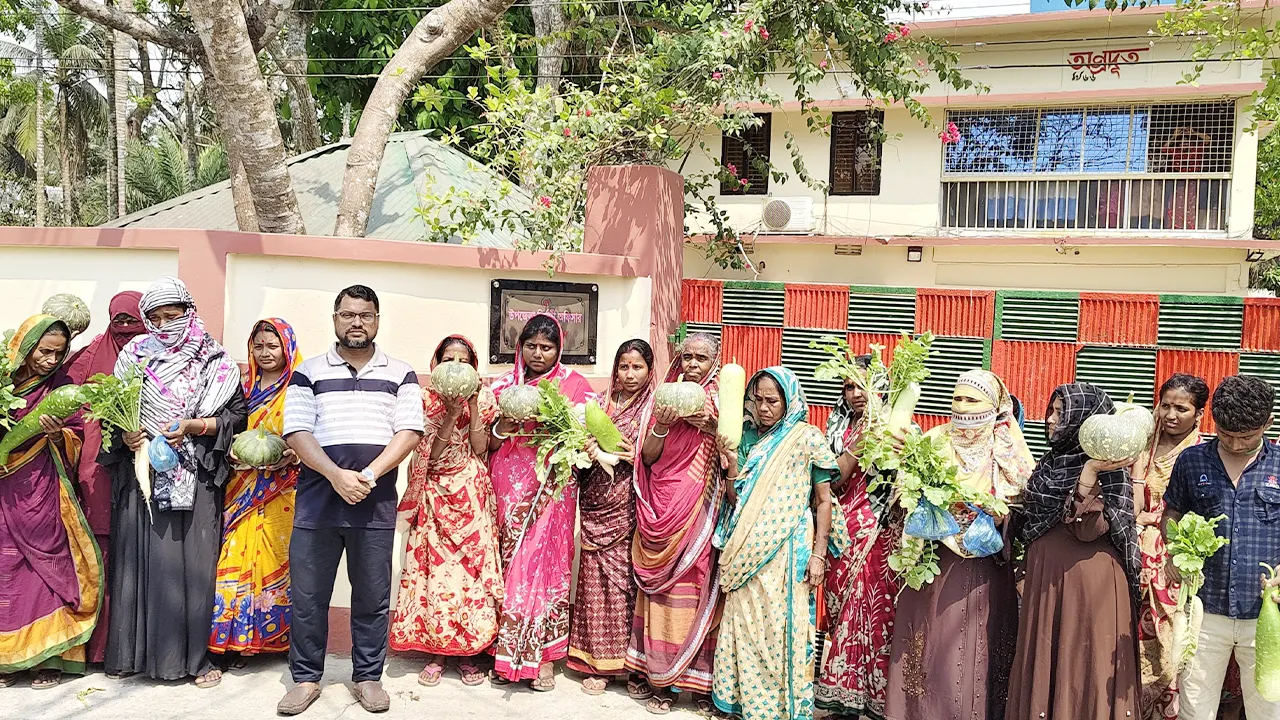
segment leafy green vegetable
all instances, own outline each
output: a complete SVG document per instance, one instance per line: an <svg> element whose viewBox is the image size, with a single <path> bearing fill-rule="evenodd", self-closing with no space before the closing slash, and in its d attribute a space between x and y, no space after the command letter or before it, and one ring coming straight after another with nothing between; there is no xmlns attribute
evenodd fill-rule
<svg viewBox="0 0 1280 720"><path fill-rule="evenodd" d="M1231 541L1217 536L1214 529L1226 514L1207 520L1195 513L1187 513L1180 520L1167 522L1166 549L1182 577L1179 605L1183 606L1198 593L1204 582L1203 566L1206 560Z"/></svg>
<svg viewBox="0 0 1280 720"><path fill-rule="evenodd" d="M915 339L904 332L888 368L883 363L881 346L872 344L870 365L865 369L857 366L855 352L840 338L829 336L811 344L812 348L826 351L832 357L815 368L815 375L820 381L838 378L855 382L867 390L866 423L856 451L861 466L869 472L868 492L874 492L886 483L891 484L896 494L895 505L909 515L923 499L946 511L956 504L970 503L996 516L1008 514L1007 504L990 493L975 491L961 485L957 479L957 469L940 440L928 437L912 424L906 424L897 439L890 418L900 399L911 400L921 383L930 376L925 363L932 352L933 334L925 333ZM933 580L940 571L934 542L905 535L889 559L890 566L908 586L916 590ZM875 390L888 386L887 398L881 398Z"/></svg>
<svg viewBox="0 0 1280 720"><path fill-rule="evenodd" d="M18 368L9 363L7 355L4 351L16 330L9 330L4 333L2 343L0 347L0 428L8 429L13 425L12 412L26 406L26 400L14 395L12 375Z"/></svg>
<svg viewBox="0 0 1280 720"><path fill-rule="evenodd" d="M533 434L537 452L536 467L540 483L545 484L549 481L557 499L562 498L564 489L572 480L575 469L585 469L593 464L584 449L590 436L574 407L560 391L558 384L543 379L538 383L539 401L537 420L540 424L539 431Z"/></svg>
<svg viewBox="0 0 1280 720"><path fill-rule="evenodd" d="M85 419L96 420L103 424L102 443L104 449L110 449L113 435L111 428L126 433L140 431L140 407L142 387L141 373L135 366L125 380L111 375L97 374L90 378L81 388L89 407Z"/></svg>

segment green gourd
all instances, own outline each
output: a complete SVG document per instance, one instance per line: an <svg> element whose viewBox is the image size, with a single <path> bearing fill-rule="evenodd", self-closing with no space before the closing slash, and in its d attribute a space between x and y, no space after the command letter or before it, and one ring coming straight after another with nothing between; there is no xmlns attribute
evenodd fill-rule
<svg viewBox="0 0 1280 720"><path fill-rule="evenodd" d="M61 293L52 296L46 300L42 307L42 313L51 315L66 323L73 336L81 334L89 327L91 320L89 308L83 300L73 294Z"/></svg>
<svg viewBox="0 0 1280 720"><path fill-rule="evenodd" d="M236 459L252 467L259 468L268 467L278 464L281 460L287 448L287 444L283 438L260 427L240 434L233 440L231 450Z"/></svg>
<svg viewBox="0 0 1280 720"><path fill-rule="evenodd" d="M1280 587L1266 587L1262 593L1262 606L1257 623L1255 637L1255 687L1259 694L1269 703L1280 702ZM1262 565L1270 574L1270 580L1275 581L1280 569Z"/></svg>
<svg viewBox="0 0 1280 720"><path fill-rule="evenodd" d="M431 373L431 388L442 397L451 399L462 398L468 398L478 390L480 383L480 379L475 369L469 363L456 361L440 362Z"/></svg>
<svg viewBox="0 0 1280 720"><path fill-rule="evenodd" d="M499 399L498 404L503 416L516 421L526 421L537 417L540 399L540 393L536 387L528 385L516 385L505 390Z"/></svg>
<svg viewBox="0 0 1280 720"><path fill-rule="evenodd" d="M1082 448L1090 458L1103 461L1118 461L1135 457L1147 447L1154 429L1154 420L1149 410L1130 403L1115 403L1115 413L1091 416L1082 423L1079 433L1079 440Z"/></svg>
<svg viewBox="0 0 1280 720"><path fill-rule="evenodd" d="M655 393L655 406L661 408L669 408L675 410L680 417L688 417L697 413L704 408L706 400L705 390L700 384L692 382L674 382L660 384Z"/></svg>
<svg viewBox="0 0 1280 720"><path fill-rule="evenodd" d="M584 416L584 425L589 434L595 439L601 450L608 453L616 453L623 436L606 412L594 401L588 401L585 407Z"/></svg>
<svg viewBox="0 0 1280 720"><path fill-rule="evenodd" d="M8 430L0 441L0 465L5 465L11 452L26 442L43 432L38 419L44 414L63 420L70 417L82 407L85 401L79 385L65 385L52 391L30 412Z"/></svg>

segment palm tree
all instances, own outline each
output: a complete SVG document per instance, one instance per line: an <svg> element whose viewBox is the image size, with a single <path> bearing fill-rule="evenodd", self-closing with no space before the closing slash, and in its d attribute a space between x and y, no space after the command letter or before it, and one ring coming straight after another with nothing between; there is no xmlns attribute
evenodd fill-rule
<svg viewBox="0 0 1280 720"><path fill-rule="evenodd" d="M188 172L186 150L173 134L165 132L160 134L154 144L148 144L136 138L128 140L125 158L125 175L127 190L127 211L131 213L179 196L213 183L228 179L227 156L221 145L214 145L204 148L199 155L194 179Z"/></svg>

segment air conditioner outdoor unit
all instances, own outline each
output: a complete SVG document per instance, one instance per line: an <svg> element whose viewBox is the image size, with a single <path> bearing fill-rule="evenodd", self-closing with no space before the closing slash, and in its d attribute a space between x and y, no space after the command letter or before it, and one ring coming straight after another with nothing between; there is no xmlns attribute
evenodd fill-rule
<svg viewBox="0 0 1280 720"><path fill-rule="evenodd" d="M765 232L774 233L811 233L813 229L813 199L809 197L769 197L764 200L762 208L761 223Z"/></svg>

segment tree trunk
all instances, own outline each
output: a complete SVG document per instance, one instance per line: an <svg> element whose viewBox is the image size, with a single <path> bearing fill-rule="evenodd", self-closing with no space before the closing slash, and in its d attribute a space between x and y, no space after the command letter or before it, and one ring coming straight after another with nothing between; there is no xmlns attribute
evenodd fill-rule
<svg viewBox="0 0 1280 720"><path fill-rule="evenodd" d="M184 71L183 99L185 114L185 128L186 140L185 145L189 174L194 179L197 173L199 153L198 140L198 125L195 113L195 103L193 97L195 89L190 79L190 72L189 67Z"/></svg>
<svg viewBox="0 0 1280 720"><path fill-rule="evenodd" d="M562 0L532 0L531 7L534 24L538 56L537 88L549 87L553 92L559 89L568 42L565 35L566 19Z"/></svg>
<svg viewBox="0 0 1280 720"><path fill-rule="evenodd" d="M59 87L57 100L60 174L63 193L62 208L63 224L67 226L75 226L78 215L74 199L71 154L71 140L68 128L68 110L65 92Z"/></svg>
<svg viewBox="0 0 1280 720"><path fill-rule="evenodd" d="M262 76L241 8L237 0L192 0L187 5L207 58L206 83L211 77L217 85L209 89L225 143L242 165L252 198L260 232L304 234L305 228L285 160L285 150L270 92Z"/></svg>
<svg viewBox="0 0 1280 720"><path fill-rule="evenodd" d="M251 190L245 174L244 167L232 149L228 147L228 160L234 208L238 228L243 231L255 231L259 226Z"/></svg>
<svg viewBox="0 0 1280 720"><path fill-rule="evenodd" d="M377 178L388 137L403 104L424 73L460 47L479 29L489 24L512 4L513 0L451 0L446 4L431 11L419 22L382 71L366 103L348 152L342 191L334 234L338 236L359 237L364 235L375 195Z"/></svg>
<svg viewBox="0 0 1280 720"><path fill-rule="evenodd" d="M314 14L291 11L286 14L284 26L285 35L270 46L272 56L284 75L289 92L294 142L298 153L304 153L319 147L322 141L316 105L306 74L308 69L307 39L314 23Z"/></svg>
<svg viewBox="0 0 1280 720"><path fill-rule="evenodd" d="M46 194L45 153L45 123L43 68L42 56L38 48L36 65L36 82L34 106L35 120L35 227L43 227L46 223ZM41 40L37 35L36 43L37 48L42 47Z"/></svg>
<svg viewBox="0 0 1280 720"><path fill-rule="evenodd" d="M128 137L133 138L141 138L144 123L154 108L157 101L158 88L153 77L150 59L150 49L145 41L138 41L139 50L138 67L142 82L142 93L133 111L127 117Z"/></svg>
<svg viewBox="0 0 1280 720"><path fill-rule="evenodd" d="M115 175L115 194L107 211L110 217L122 216L127 213L126 201L127 193L125 174L126 122L126 101L128 94L128 82L127 71L129 56L129 37L121 32L112 30L114 67L112 75L112 105L111 109L114 145L114 151L108 155L115 160L110 169Z"/></svg>
<svg viewBox="0 0 1280 720"><path fill-rule="evenodd" d="M115 71L113 69L106 78L105 87L108 106L107 121L107 136L111 151L106 153L106 175L105 180L106 190L105 207L108 220L116 219L119 215L116 210L116 199L119 191L117 185L117 167L118 157L115 149L118 144L120 132L117 115L114 111L117 103L116 86L114 82ZM115 43L109 48L108 59L108 67L114 68L119 61L116 51Z"/></svg>

